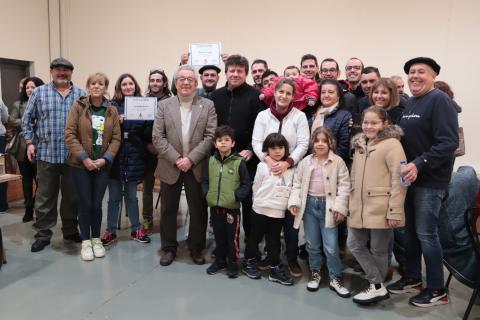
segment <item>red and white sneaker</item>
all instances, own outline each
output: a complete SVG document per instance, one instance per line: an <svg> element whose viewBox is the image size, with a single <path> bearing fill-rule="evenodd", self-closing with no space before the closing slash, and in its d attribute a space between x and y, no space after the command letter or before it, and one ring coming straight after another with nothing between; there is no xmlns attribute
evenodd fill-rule
<svg viewBox="0 0 480 320"><path fill-rule="evenodd" d="M104 234L102 238L101 237L101 241L104 246L108 246L112 245L117 241L117 237L116 234L111 232L107 230Z"/></svg>
<svg viewBox="0 0 480 320"><path fill-rule="evenodd" d="M447 294L445 290L433 290L428 288L424 288L418 295L414 296L409 299L409 303L415 306L420 307L428 307L447 304L449 303L449 299Z"/></svg>
<svg viewBox="0 0 480 320"><path fill-rule="evenodd" d="M131 232L131 239L141 243L150 243L151 241L151 240L143 228L141 228L139 229Z"/></svg>

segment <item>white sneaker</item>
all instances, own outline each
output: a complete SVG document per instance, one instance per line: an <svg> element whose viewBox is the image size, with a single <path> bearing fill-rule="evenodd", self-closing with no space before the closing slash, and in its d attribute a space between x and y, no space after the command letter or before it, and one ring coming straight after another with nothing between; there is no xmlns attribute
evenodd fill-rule
<svg viewBox="0 0 480 320"><path fill-rule="evenodd" d="M94 260L94 254L92 248L92 242L89 240L84 240L86 241L82 241L81 250L81 256L84 261L90 261Z"/></svg>
<svg viewBox="0 0 480 320"><path fill-rule="evenodd" d="M345 298L350 297L351 293L350 292L344 285L341 278L332 278L330 279L329 288L337 293L340 297Z"/></svg>
<svg viewBox="0 0 480 320"><path fill-rule="evenodd" d="M312 270L311 272L311 276L310 280L307 284L307 290L313 292L318 290L321 280L320 270Z"/></svg>
<svg viewBox="0 0 480 320"><path fill-rule="evenodd" d="M93 238L92 241L93 251L94 255L96 258L100 258L104 257L106 252L104 247L100 238Z"/></svg>
<svg viewBox="0 0 480 320"><path fill-rule="evenodd" d="M383 283L382 283L379 289L376 289L375 284L371 284L366 288L362 291L354 296L353 298L353 302L360 304L369 304L378 302L389 298L389 294Z"/></svg>

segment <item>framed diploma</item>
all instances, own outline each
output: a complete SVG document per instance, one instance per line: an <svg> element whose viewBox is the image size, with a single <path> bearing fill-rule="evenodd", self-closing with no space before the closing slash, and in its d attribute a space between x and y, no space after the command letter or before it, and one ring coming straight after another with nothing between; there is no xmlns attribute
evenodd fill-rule
<svg viewBox="0 0 480 320"><path fill-rule="evenodd" d="M154 120L157 108L157 97L125 97L125 120Z"/></svg>
<svg viewBox="0 0 480 320"><path fill-rule="evenodd" d="M212 43L189 43L190 60L190 64L193 66L200 67L206 65L220 65L222 60L221 59L221 47L220 42L216 42Z"/></svg>

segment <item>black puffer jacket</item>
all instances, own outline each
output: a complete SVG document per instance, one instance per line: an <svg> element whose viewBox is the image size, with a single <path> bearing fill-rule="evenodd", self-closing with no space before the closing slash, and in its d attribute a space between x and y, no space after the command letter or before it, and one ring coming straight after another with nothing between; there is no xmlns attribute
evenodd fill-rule
<svg viewBox="0 0 480 320"><path fill-rule="evenodd" d="M145 143L144 139L146 126L146 121L128 120L124 120L121 126L121 146L114 160L110 173L110 178L122 180L122 182L139 181L143 180L145 168ZM119 115L124 115L124 101L120 101L112 100L112 105L116 107Z"/></svg>

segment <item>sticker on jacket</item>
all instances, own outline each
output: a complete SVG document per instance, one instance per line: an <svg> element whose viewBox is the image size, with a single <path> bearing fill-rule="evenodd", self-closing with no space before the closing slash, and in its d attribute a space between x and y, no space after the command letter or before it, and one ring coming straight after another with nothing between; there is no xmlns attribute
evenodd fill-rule
<svg viewBox="0 0 480 320"><path fill-rule="evenodd" d="M103 138L102 140L103 135L105 118L102 116L92 115L92 125L93 129L97 131L97 138L95 142L95 145L97 145L101 146L103 143Z"/></svg>

